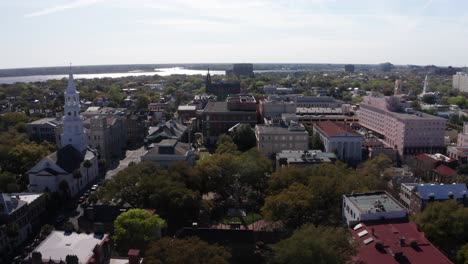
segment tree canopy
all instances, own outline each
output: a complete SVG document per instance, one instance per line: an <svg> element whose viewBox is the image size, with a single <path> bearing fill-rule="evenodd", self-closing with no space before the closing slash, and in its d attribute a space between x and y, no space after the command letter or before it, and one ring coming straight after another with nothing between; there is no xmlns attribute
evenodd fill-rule
<svg viewBox="0 0 468 264"><path fill-rule="evenodd" d="M335 264L347 263L355 253L355 245L351 243L349 235L344 229L340 228L327 227L321 226L307 225L297 230L296 230L290 238L281 241L274 246L273 250L274 252L273 263L303 264L304 263L330 264L337 263Z"/></svg>
<svg viewBox="0 0 468 264"><path fill-rule="evenodd" d="M150 244L146 252L144 262L146 264L177 264L181 263L186 264L228 264L231 256L229 252L224 248L216 245L212 245L205 242L196 237L192 237L184 239L175 239L167 237L154 242Z"/></svg>
<svg viewBox="0 0 468 264"><path fill-rule="evenodd" d="M152 215L147 211L142 209L131 209L119 215L114 223L114 234L113 238L122 252L125 252L132 248L144 248L148 242L155 240L158 236L158 232L166 226L166 222L157 215L156 214Z"/></svg>

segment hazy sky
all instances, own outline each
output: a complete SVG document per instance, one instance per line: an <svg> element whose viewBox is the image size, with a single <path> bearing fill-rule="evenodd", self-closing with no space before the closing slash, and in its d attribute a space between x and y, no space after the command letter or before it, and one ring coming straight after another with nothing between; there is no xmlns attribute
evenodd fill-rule
<svg viewBox="0 0 468 264"><path fill-rule="evenodd" d="M71 62L75 65L155 63L193 63L200 62L217 63L244 62L335 63L377 63L389 61L395 64L427 64L463 66L468 64L468 1L432 0L282 0L278 1L256 0L52 0L0 0L0 68L6 68L67 65Z"/></svg>

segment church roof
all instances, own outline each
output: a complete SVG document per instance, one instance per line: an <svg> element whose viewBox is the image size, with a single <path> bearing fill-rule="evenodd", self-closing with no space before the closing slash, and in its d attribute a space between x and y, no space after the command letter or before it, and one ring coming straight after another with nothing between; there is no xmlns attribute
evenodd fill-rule
<svg viewBox="0 0 468 264"><path fill-rule="evenodd" d="M48 156L51 160L55 162L56 164L69 173L71 173L75 170L79 168L81 163L83 162L83 155L71 145L68 145L64 147L55 152Z"/></svg>

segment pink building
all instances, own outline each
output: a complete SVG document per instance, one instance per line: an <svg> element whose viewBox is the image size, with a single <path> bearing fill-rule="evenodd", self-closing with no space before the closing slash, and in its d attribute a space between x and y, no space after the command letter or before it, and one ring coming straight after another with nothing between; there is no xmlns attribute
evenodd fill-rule
<svg viewBox="0 0 468 264"><path fill-rule="evenodd" d="M446 121L445 119L419 112L415 112L404 103L401 102L399 98L391 96L382 97L370 96L366 96L362 104L358 113L361 126L371 130L383 136L385 145L397 149L399 154L403 155L423 153L430 153L445 152L444 134Z"/></svg>
<svg viewBox="0 0 468 264"><path fill-rule="evenodd" d="M457 143L457 146L468 146L468 122L465 122L463 126L463 130L461 134L460 132L458 135Z"/></svg>

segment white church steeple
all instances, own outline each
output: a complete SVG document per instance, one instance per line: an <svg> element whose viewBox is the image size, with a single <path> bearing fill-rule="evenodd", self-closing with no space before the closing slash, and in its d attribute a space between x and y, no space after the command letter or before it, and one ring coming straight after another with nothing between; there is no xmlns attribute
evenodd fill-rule
<svg viewBox="0 0 468 264"><path fill-rule="evenodd" d="M71 145L80 152L84 153L88 146L87 138L85 134L82 119L80 113L80 106L79 93L76 89L74 82L73 75L70 68L68 83L67 89L64 95L65 97L64 111L63 124L63 132L61 135L61 146L64 147L68 145Z"/></svg>

